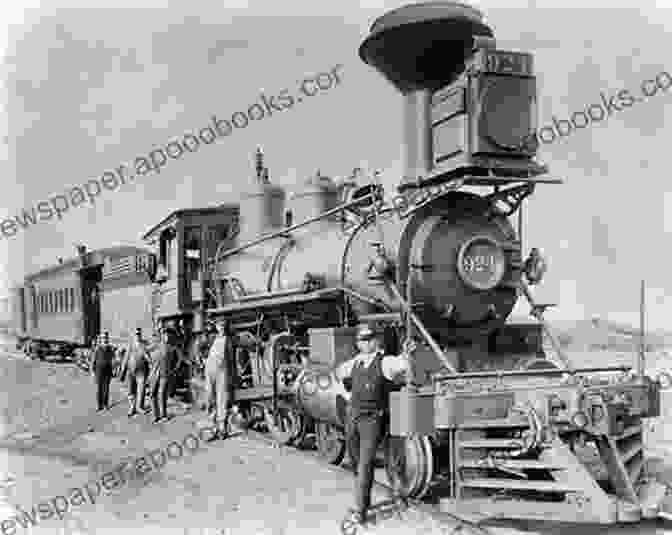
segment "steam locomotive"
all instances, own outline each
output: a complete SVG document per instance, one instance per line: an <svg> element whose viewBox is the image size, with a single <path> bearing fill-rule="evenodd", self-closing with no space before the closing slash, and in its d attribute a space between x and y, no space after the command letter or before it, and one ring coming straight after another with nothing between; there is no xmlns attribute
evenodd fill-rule
<svg viewBox="0 0 672 535"><path fill-rule="evenodd" d="M643 419L660 415L660 383L622 366L575 370L547 328L543 315L548 305L536 303L529 288L543 277L545 262L536 251L523 261L521 205L538 184L561 182L544 177L548 168L536 161L536 146L524 142L535 129L536 87L531 54L497 50L493 32L477 10L459 3L433 2L402 7L379 18L358 51L362 60L378 69L404 96L405 167L394 202L389 202L377 180L362 184L351 178L337 183L317 173L289 198L270 181L259 152L255 184L239 203L236 238L221 243L210 266L210 287L217 303L203 312L211 319L226 318L237 335L235 401L250 421L263 421L279 443L300 444L310 430L315 432L319 453L328 461L339 464L345 453L344 431L350 394L332 370L354 354L354 328L363 321L379 327L388 352L397 353L403 340L413 338L420 344L414 356L414 373L406 386L391 394L390 437L385 446L387 476L410 497L421 497L431 490L441 494L444 507L514 518L610 523L656 516L664 506L665 486L642 479L644 466ZM534 325L506 323L519 297L529 300ZM545 333L554 347L555 359L546 356L542 342ZM509 218L518 212L518 233Z"/></svg>
<svg viewBox="0 0 672 535"><path fill-rule="evenodd" d="M156 261L151 274L153 318L156 324L181 323L194 352L202 345L205 322L226 319L235 335L234 400L247 425L264 425L279 443L299 445L313 432L322 458L340 464L346 452L344 433L351 395L332 371L354 355L356 326L365 321L381 331L387 353L395 354L406 339L416 340L412 375L406 384L390 394L390 436L383 447L388 478L409 497L419 498L430 492L441 497L444 508L510 518L600 523L613 523L657 516L670 508L664 485L644 478L643 421L660 415L660 383L629 367L574 369L543 320L547 304L536 303L530 287L542 280L546 263L536 249L525 257L522 242L522 205L539 184L557 184L538 160L529 133L535 131L536 85L531 54L498 50L493 32L479 11L463 4L436 1L401 7L378 18L358 51L361 59L381 72L403 95L405 167L392 201L375 176L365 181L357 174L337 182L318 173L290 196L271 181L260 150L256 157L256 176L238 204L173 212L143 236ZM534 324L507 322L518 299L527 299ZM544 336L552 343L553 355L545 354Z"/></svg>

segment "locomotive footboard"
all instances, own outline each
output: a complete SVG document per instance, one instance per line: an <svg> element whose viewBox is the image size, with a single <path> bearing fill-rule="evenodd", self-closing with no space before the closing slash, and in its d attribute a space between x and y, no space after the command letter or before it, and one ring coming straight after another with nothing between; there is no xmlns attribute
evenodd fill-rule
<svg viewBox="0 0 672 535"><path fill-rule="evenodd" d="M501 518L597 523L633 522L666 514L667 486L647 478L644 444L644 421L660 414L660 384L647 378L607 369L601 374L579 372L568 375L558 369L530 372L481 373L436 377L432 385L417 390L406 389L391 395L391 433L398 444L387 467L389 475L405 483L405 491L416 498L434 486L441 498L442 509L461 512L470 511Z"/></svg>

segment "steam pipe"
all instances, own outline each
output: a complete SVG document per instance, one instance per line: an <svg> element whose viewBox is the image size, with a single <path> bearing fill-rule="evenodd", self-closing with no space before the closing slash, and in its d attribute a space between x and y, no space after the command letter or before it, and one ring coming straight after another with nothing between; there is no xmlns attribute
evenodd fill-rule
<svg viewBox="0 0 672 535"><path fill-rule="evenodd" d="M333 215L353 206L361 204L369 199L374 200L378 197L377 191L352 201L342 204L319 215L297 224L261 237L232 249L227 250L222 253L221 248L225 242L219 245L214 258L215 263L226 257L230 256L239 252L268 240L278 237L284 236L288 233Z"/></svg>
<svg viewBox="0 0 672 535"><path fill-rule="evenodd" d="M458 374L458 372L453 366L443 351L424 326L420 319L417 317L401 294L399 290L392 280L388 280L388 284L406 312L410 317L415 325L437 356L448 370L452 374Z"/></svg>

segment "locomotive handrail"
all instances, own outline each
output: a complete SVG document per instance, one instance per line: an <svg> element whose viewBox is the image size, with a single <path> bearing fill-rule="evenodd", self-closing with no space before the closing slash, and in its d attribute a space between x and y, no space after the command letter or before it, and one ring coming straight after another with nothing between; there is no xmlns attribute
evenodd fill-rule
<svg viewBox="0 0 672 535"><path fill-rule="evenodd" d="M395 283L388 279L388 284L406 312L409 316L427 342L446 368L453 374L457 374L458 373L450 361L441 348L424 326L421 320L417 317L401 294Z"/></svg>
<svg viewBox="0 0 672 535"><path fill-rule="evenodd" d="M450 374L442 373L438 373L433 376L435 380L448 379L485 378L489 377L514 376L527 376L532 375L536 376L543 375L566 375L564 374L575 375L581 373L610 372L628 372L632 370L632 366L620 365L622 366L578 368L572 370L558 369L524 370L513 370L491 371L451 373Z"/></svg>
<svg viewBox="0 0 672 535"><path fill-rule="evenodd" d="M284 236L288 233L308 225L316 222L354 206L361 204L369 200L375 200L379 198L378 191L339 205L317 216L297 224L263 236L234 248L221 252L221 248L225 241L218 247L213 260L214 264L226 257L240 252L248 248L259 244L274 238Z"/></svg>

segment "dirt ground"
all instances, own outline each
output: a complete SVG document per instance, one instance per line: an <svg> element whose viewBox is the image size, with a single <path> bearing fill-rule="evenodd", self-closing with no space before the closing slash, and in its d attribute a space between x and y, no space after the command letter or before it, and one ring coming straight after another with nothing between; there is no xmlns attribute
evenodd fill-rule
<svg viewBox="0 0 672 535"><path fill-rule="evenodd" d="M227 535L338 534L344 514L352 504L353 474L321 464L313 455L288 448L279 448L253 434L241 434L225 441L207 442L210 426L202 412L190 412L187 407L173 402L168 409L175 417L167 423L151 425L151 414L128 419L125 392L117 380L113 380L111 394L112 410L102 415L95 414L93 378L69 363L31 362L19 355L2 353L0 357L0 410L0 470L9 473L15 482L0 489L0 533L11 535L58 533L64 535L128 533L133 534ZM453 533L457 524L445 515L408 510L400 518L387 519L368 533ZM650 522L644 525L613 528L572 528L580 533L672 533L672 524ZM489 528L493 535L525 531L560 532L563 528L506 524ZM374 502L387 498L385 489L374 488Z"/></svg>

